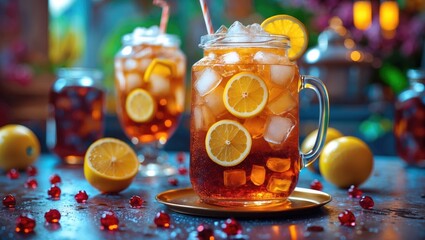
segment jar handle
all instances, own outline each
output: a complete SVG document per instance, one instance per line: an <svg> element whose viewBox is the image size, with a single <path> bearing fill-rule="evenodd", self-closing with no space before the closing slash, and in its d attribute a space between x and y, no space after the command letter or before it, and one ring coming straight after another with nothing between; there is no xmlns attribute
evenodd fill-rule
<svg viewBox="0 0 425 240"><path fill-rule="evenodd" d="M318 78L312 76L306 75L301 75L301 85L300 90L307 89L311 89L315 92L318 97L319 103L319 110L320 108L319 117L318 132L315 143L313 147L309 152L305 153L300 152L301 160L301 168L306 167L313 163L317 158L320 154L324 145L326 139L326 135L329 121L329 99L328 95L327 90L323 82Z"/></svg>

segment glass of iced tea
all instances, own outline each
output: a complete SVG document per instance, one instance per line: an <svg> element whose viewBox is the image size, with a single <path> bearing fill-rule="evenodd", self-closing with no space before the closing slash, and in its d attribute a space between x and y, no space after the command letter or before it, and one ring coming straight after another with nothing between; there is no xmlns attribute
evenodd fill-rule
<svg viewBox="0 0 425 240"><path fill-rule="evenodd" d="M148 176L171 175L177 171L167 162L167 155L161 149L177 128L181 116L184 109L185 85L185 73L186 63L185 56L179 47L180 41L176 35L161 33L157 26L149 28L137 28L131 33L124 36L122 40L123 46L115 58L115 82L117 106L117 114L123 130L138 150L141 167L141 175Z"/></svg>
<svg viewBox="0 0 425 240"><path fill-rule="evenodd" d="M203 202L224 206L246 206L284 203L296 187L300 169L308 165L317 158L324 143L329 117L329 106L326 88L320 80L314 77L300 75L296 62L289 59L287 54L291 43L288 37L281 35L272 35L264 31L258 23L246 27L236 21L229 29L222 27L214 34L202 36L200 46L204 51L204 57L194 64L192 68L191 139L190 148L190 177L193 188ZM304 155L299 149L299 92L304 89L311 89L316 92L320 105L319 132L314 149Z"/></svg>
<svg viewBox="0 0 425 240"><path fill-rule="evenodd" d="M104 128L104 118L105 96L102 81L102 74L99 70L83 68L62 68L57 71L57 78L51 88L49 96L48 115L46 130L46 139L47 145L52 152L69 164L79 164L83 163L85 153L88 147L95 141L103 136Z"/></svg>

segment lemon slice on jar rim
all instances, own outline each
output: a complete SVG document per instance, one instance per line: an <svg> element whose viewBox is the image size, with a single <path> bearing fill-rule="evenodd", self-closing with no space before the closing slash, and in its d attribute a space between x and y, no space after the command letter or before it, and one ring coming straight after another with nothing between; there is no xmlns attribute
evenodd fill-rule
<svg viewBox="0 0 425 240"><path fill-rule="evenodd" d="M266 19L262 22L261 27L267 32L271 34L278 35L283 35L288 37L290 41L290 47L288 51L288 56L290 60L295 60L299 58L305 51L307 47L308 43L308 35L305 27L303 23L297 19L289 15L283 15L276 15Z"/></svg>

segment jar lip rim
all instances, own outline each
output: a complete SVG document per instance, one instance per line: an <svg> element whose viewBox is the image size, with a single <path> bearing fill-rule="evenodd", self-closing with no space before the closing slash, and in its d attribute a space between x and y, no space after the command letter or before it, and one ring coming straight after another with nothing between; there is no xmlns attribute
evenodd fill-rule
<svg viewBox="0 0 425 240"><path fill-rule="evenodd" d="M103 77L103 74L101 70L95 68L75 67L66 67L64 68L58 68L56 71L57 76L62 77L80 78L89 76L95 78L99 78L99 79Z"/></svg>
<svg viewBox="0 0 425 240"><path fill-rule="evenodd" d="M213 34L208 34L201 36L199 47L203 48L207 47L222 46L231 46L243 44L247 44L247 46L271 43L279 43L283 45L283 47L288 48L290 47L290 41L289 37L285 35L281 35L264 33L250 35L246 34L233 34L229 35L226 33L215 33Z"/></svg>
<svg viewBox="0 0 425 240"><path fill-rule="evenodd" d="M140 44L145 43L152 45L177 46L180 46L181 42L179 36L175 35L176 34L161 33L153 35L136 35L133 33L127 33L129 34L125 34L122 38L122 44L125 45L136 45Z"/></svg>

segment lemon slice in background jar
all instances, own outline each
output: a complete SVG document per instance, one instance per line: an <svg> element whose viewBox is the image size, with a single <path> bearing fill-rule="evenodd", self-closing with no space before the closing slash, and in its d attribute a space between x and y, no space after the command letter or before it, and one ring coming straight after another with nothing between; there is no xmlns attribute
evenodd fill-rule
<svg viewBox="0 0 425 240"><path fill-rule="evenodd" d="M290 60L295 60L299 58L305 51L307 47L308 41L308 35L304 24L297 19L291 16L287 15L276 15L267 19L262 22L261 27L267 32L271 34L280 35L284 35L288 37L290 41L290 48L288 52L288 56Z"/></svg>
<svg viewBox="0 0 425 240"><path fill-rule="evenodd" d="M84 174L87 181L94 187L103 193L117 193L127 188L131 184L137 173L140 165L136 154L132 148L127 144L120 140L112 138L102 138L93 143L88 149L85 155L84 168Z"/></svg>
<svg viewBox="0 0 425 240"><path fill-rule="evenodd" d="M233 76L228 82L225 87L223 94L223 101L226 108L231 114L237 117L242 118L248 118L253 117L259 114L263 110L267 103L268 99L268 91L267 87L265 83L261 78L254 74L249 72L242 72Z"/></svg>
<svg viewBox="0 0 425 240"><path fill-rule="evenodd" d="M212 125L209 129L206 136L205 143L207 153L211 160L220 165L227 167L234 166L242 162L248 155L251 149L252 144L252 140L250 135L248 131L239 123L235 121L231 120L221 120Z"/></svg>
<svg viewBox="0 0 425 240"><path fill-rule="evenodd" d="M154 100L150 93L143 89L135 89L127 96L125 106L126 111L130 119L135 122L140 123L146 122L151 120L155 113L156 109L155 101Z"/></svg>
<svg viewBox="0 0 425 240"><path fill-rule="evenodd" d="M164 78L168 79L175 75L176 69L176 65L173 61L166 59L160 59L156 58L152 60L152 61L149 65L144 75L144 80L145 82L149 82L151 78L152 75L158 75Z"/></svg>

